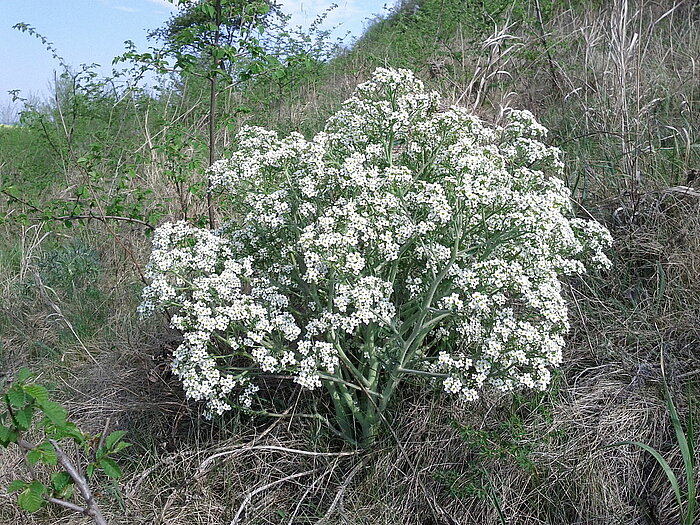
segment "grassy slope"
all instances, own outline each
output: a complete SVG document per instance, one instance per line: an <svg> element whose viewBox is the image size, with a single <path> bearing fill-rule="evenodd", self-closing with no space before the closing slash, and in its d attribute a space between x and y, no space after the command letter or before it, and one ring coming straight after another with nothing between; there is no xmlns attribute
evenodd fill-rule
<svg viewBox="0 0 700 525"><path fill-rule="evenodd" d="M119 491L104 482L104 503L117 523L229 523L244 502L246 523L315 523L327 515L325 523L391 524L426 523L499 523L499 509L511 524L676 524L678 515L668 483L650 457L632 448L602 449L606 444L638 438L666 452L673 466L679 466L660 384L659 352L667 356L671 388L683 415L697 394L700 297L698 281L700 229L699 201L694 191L680 190L700 165L700 81L695 62L700 54L699 12L692 2L649 2L539 2L542 24L533 0L511 10L505 1L426 0L404 3L390 19L377 21L355 47L282 97L269 97L275 86L258 84L245 96L261 110L246 117L250 122L313 133L343 97L376 66L411 67L451 103L464 104L486 119L497 120L504 106L530 108L551 131L551 140L566 152L568 181L583 213L590 213L609 225L616 239L611 272L569 285L572 327L565 365L550 393L479 402L476 406L449 409L441 396L427 396L419 389L406 389L393 423L399 444L386 435L386 447L365 458L303 455L263 447L327 451L328 438L307 419L201 421L163 369L160 357L170 345L160 326L138 323L133 314L139 282L128 255L97 228L56 232L45 239L39 228L8 229L0 263L3 303L0 325L3 367L12 370L27 360L53 382L83 423L98 432L108 416L113 426L130 430L134 447ZM0 523L74 523L73 518L49 510L33 519L19 514L4 496L0 505ZM147 241L121 230L139 261L147 254ZM226 447L240 449L219 463L201 465L206 458ZM22 470L14 462L3 462L0 479ZM47 293L37 293L37 275ZM300 411L311 401L301 398Z"/></svg>

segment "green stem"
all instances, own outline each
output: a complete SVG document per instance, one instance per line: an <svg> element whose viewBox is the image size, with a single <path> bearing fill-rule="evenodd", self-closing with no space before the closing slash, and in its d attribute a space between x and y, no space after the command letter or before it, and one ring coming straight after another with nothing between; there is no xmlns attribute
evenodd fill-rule
<svg viewBox="0 0 700 525"><path fill-rule="evenodd" d="M462 233L463 233L461 220L457 225L455 233L455 241L451 251L450 259L443 269L436 275L423 301L421 310L411 335L404 343L400 358L391 372L388 384L382 391L382 397L379 407L379 412L383 413L388 405L394 391L404 376L400 369L405 369L412 360L423 339L435 325L451 314L447 313L439 315L427 322L425 320L429 313L431 305L441 283L458 258Z"/></svg>
<svg viewBox="0 0 700 525"><path fill-rule="evenodd" d="M417 375L422 376L434 378L447 378L448 376L447 374L437 373L400 367L398 371L405 374Z"/></svg>
<svg viewBox="0 0 700 525"><path fill-rule="evenodd" d="M333 341L334 346L343 365L346 366L349 371L362 385L366 386L370 386L369 382L359 370L352 362L344 351L342 347L336 337L334 331L331 331L331 338Z"/></svg>
<svg viewBox="0 0 700 525"><path fill-rule="evenodd" d="M346 411L346 404L342 402L341 395L337 383L329 382L327 380L324 384L329 393L334 406L336 420L340 426L340 430L342 433L342 437L349 443L357 445L357 442L355 438L354 426L351 424L351 420Z"/></svg>

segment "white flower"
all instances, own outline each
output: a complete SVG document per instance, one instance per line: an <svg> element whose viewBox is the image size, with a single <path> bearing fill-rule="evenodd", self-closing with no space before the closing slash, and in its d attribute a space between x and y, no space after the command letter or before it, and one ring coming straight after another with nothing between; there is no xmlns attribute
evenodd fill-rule
<svg viewBox="0 0 700 525"><path fill-rule="evenodd" d="M212 186L221 191L232 220L214 232L180 222L163 224L156 230L139 313L145 316L167 307L173 314L171 325L183 333L183 342L175 352L173 368L190 398L206 402L211 413L221 413L235 404L250 408L256 389L253 382L256 373L287 374L306 389L319 389L330 378L343 383L363 372L388 382L399 368L425 370L443 376L442 388L463 402L477 399L481 389L547 388L553 369L561 363L568 314L559 279L566 274L582 274L589 267L609 267L605 251L613 243L608 230L594 221L572 217L568 189L558 177L563 167L559 151L543 142L547 132L528 111L510 110L502 127L490 126L458 106L439 113L439 95L428 91L410 71L379 68L328 121L325 131L308 140L296 132L285 138L261 128L243 127L237 137L237 147L208 170Z"/></svg>

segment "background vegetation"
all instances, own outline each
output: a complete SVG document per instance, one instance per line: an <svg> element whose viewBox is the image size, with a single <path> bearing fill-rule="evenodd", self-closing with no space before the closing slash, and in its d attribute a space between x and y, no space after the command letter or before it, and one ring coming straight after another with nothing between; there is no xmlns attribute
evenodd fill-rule
<svg viewBox="0 0 700 525"><path fill-rule="evenodd" d="M211 39L178 48L185 61L173 62L173 38L183 28L170 24L153 44L163 53L129 50L123 58L137 76L145 67L160 70L164 82L153 92L68 67L56 80L52 100L26 105L17 125L0 127L0 368L9 382L23 365L33 367L78 424L89 431L127 430L131 446L121 454L122 480L98 479L100 505L111 523L138 524L302 523L403 524L676 524L682 511L664 471L649 453L635 446L607 447L623 441L639 441L659 451L681 480L684 462L666 397L672 396L684 431L694 440L686 421L696 412L700 366L700 188L700 7L693 0L410 0L398 3L387 17L377 19L351 49L339 49L315 28L306 34L271 29L280 19L260 9L265 38L252 31L245 47L216 57ZM376 66L411 67L431 87L489 121L497 121L505 107L529 108L550 131L550 142L565 151L567 179L581 216L589 214L606 224L616 238L610 272L567 284L572 325L563 368L550 392L486 400L457 409L417 388L403 391L392 415L392 430L370 454L341 450L309 414L320 400L272 377L265 387L285 401L277 417L232 415L212 422L202 419L167 370L170 353L178 343L165 318L139 323L135 313L142 284L140 271L149 253L148 232L161 221L178 217L204 224L208 219L204 174L212 145L215 158L224 154L238 126L249 123L309 135ZM51 507L31 516L17 509L13 494L0 493L0 523L77 523L74 515ZM5 452L0 463L0 485L23 475L21 456ZM224 74L216 73L225 57L232 62ZM212 114L212 83L218 100ZM665 362L666 393L660 363Z"/></svg>

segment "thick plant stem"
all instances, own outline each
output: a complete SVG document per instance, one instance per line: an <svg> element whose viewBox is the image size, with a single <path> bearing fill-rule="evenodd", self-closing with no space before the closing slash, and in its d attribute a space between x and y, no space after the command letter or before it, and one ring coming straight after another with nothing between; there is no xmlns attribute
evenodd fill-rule
<svg viewBox="0 0 700 525"><path fill-rule="evenodd" d="M350 443L357 444L355 437L354 427L352 423L352 417L348 417L348 407L345 400L341 394L338 384L330 381L325 381L324 383L333 403L337 421L340 427L344 439Z"/></svg>
<svg viewBox="0 0 700 525"><path fill-rule="evenodd" d="M365 416L362 421L362 433L360 441L360 446L363 448L370 448L375 442L377 437L378 425L378 420L377 405L374 399L368 395L363 401L363 412Z"/></svg>
<svg viewBox="0 0 700 525"><path fill-rule="evenodd" d="M373 329L369 336L369 340L366 349L369 356L369 362L367 368L367 380L369 384L369 390L365 389L363 403L363 412L366 416L362 426L362 444L364 448L371 447L376 440L380 414L378 414L378 404L380 396L377 392L380 380L380 364L375 345L375 333Z"/></svg>

